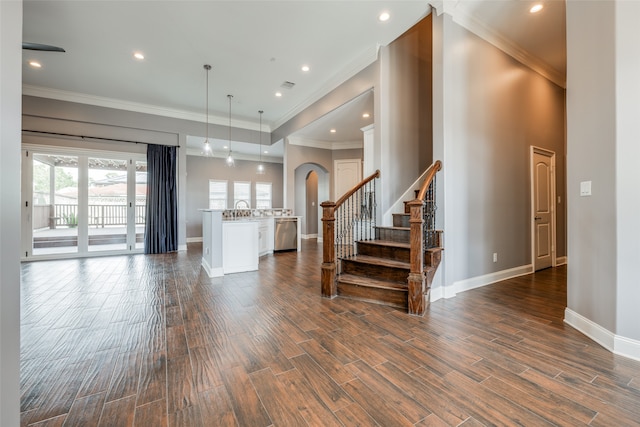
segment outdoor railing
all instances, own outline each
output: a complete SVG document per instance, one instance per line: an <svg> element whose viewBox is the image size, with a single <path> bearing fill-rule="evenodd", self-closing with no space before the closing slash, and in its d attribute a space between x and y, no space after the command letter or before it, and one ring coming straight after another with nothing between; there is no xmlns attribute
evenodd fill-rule
<svg viewBox="0 0 640 427"><path fill-rule="evenodd" d="M35 205L33 209L34 214L34 228L43 228L45 227L54 228L58 226L69 226L73 227L78 225L78 205L72 204L55 204L52 209L52 205ZM88 225L98 227L126 225L127 221L127 205L97 205L88 205ZM146 205L135 205L135 224L145 224L146 214Z"/></svg>

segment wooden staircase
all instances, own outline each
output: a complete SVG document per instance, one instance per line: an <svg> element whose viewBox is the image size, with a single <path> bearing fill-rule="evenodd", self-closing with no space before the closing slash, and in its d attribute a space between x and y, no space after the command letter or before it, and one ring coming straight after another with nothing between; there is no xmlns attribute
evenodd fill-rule
<svg viewBox="0 0 640 427"><path fill-rule="evenodd" d="M411 315L424 315L428 306L431 284L442 255L442 232L435 229L436 221L436 189L435 176L442 166L441 161L435 161L423 174L423 182L414 199L405 203L404 213L393 215L392 226L377 226L376 180L380 178L379 170L359 183L336 201L326 201L320 204L323 210L323 257L321 269L321 293L323 297L332 298L338 296L363 300L403 308Z"/></svg>
<svg viewBox="0 0 640 427"><path fill-rule="evenodd" d="M405 201L405 212L393 214L393 226L388 227L376 227L375 240L357 241L357 255L340 259L341 273L337 277L337 296L345 297L382 304L408 310L408 278L411 270L410 259L410 213L408 205ZM425 297L428 302L431 283L441 259L442 247L438 244L438 247L426 249L424 253ZM438 243L443 240L438 238Z"/></svg>

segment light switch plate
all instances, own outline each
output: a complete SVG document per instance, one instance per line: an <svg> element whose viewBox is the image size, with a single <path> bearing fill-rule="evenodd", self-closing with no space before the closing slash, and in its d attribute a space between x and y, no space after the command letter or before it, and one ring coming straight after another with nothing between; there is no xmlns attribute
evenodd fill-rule
<svg viewBox="0 0 640 427"><path fill-rule="evenodd" d="M592 193L591 188L591 181L584 181L580 183L580 196L591 196Z"/></svg>

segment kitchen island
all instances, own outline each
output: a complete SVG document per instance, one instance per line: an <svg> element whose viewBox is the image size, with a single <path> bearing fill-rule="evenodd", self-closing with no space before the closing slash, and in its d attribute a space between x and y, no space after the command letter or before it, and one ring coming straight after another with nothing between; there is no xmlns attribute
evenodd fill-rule
<svg viewBox="0 0 640 427"><path fill-rule="evenodd" d="M230 211L202 209L203 221L203 232L202 265L209 277L219 277L226 274L258 270L259 256L270 254L274 252L274 235L276 218L285 218L280 216L265 216L239 215L230 215ZM299 217L287 216L287 218L297 218L297 250L300 251L300 224Z"/></svg>

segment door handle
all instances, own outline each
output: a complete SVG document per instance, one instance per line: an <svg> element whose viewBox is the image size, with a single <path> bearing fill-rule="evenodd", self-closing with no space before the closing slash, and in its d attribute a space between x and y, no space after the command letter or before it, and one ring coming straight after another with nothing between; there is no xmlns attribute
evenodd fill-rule
<svg viewBox="0 0 640 427"><path fill-rule="evenodd" d="M543 218L541 217L536 216L534 219L535 220L540 220Z"/></svg>

